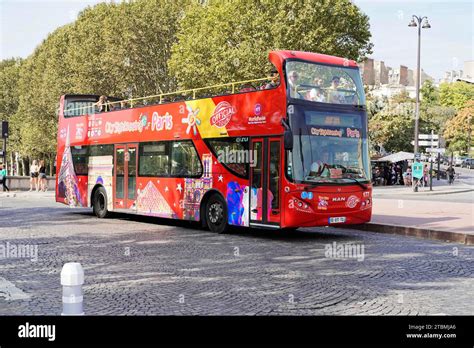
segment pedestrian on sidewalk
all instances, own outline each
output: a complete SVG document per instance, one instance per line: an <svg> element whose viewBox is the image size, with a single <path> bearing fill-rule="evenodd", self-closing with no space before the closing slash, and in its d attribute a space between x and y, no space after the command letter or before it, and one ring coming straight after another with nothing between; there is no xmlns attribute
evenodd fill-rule
<svg viewBox="0 0 474 348"><path fill-rule="evenodd" d="M2 184L4 193L5 192L9 192L9 189L6 184L7 178L7 171L4 165L2 165L4 164L0 165L0 184Z"/></svg>
<svg viewBox="0 0 474 348"><path fill-rule="evenodd" d="M46 168L44 160L40 160L39 169L39 179L38 177L39 182L38 186L39 186L41 191L44 192L46 192L47 188L47 183Z"/></svg>
<svg viewBox="0 0 474 348"><path fill-rule="evenodd" d="M411 166L408 166L407 170L406 171L403 175L404 182L405 186L411 186L412 184Z"/></svg>
<svg viewBox="0 0 474 348"><path fill-rule="evenodd" d="M428 187L429 181L428 181L429 179L429 169L427 164L425 164L423 171L423 180L425 188L427 185Z"/></svg>
<svg viewBox="0 0 474 348"><path fill-rule="evenodd" d="M383 169L383 173L384 185L388 185L390 176L390 172L389 167L387 164L384 164Z"/></svg>
<svg viewBox="0 0 474 348"><path fill-rule="evenodd" d="M397 183L397 176L395 166L395 164L392 164L390 168L390 185L396 185Z"/></svg>
<svg viewBox="0 0 474 348"><path fill-rule="evenodd" d="M451 185L454 181L455 171L453 166L450 162L450 164L446 171L448 179L448 183Z"/></svg>
<svg viewBox="0 0 474 348"><path fill-rule="evenodd" d="M33 185L35 189L37 192L39 189L39 179L38 181L39 173L39 168L37 160L33 160L32 164L30 168L30 190L28 191L33 191Z"/></svg>
<svg viewBox="0 0 474 348"><path fill-rule="evenodd" d="M403 180L403 176L402 168L399 162L398 164L397 162L395 170L396 172L396 184L398 185L402 185L404 184Z"/></svg>

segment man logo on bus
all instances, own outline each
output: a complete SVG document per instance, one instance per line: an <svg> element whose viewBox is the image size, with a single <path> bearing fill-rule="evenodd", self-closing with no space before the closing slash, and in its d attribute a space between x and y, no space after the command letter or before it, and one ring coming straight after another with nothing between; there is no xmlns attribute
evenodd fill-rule
<svg viewBox="0 0 474 348"><path fill-rule="evenodd" d="M213 113L210 118L210 124L219 128L223 128L224 127L228 124L232 117L232 115L236 113L236 109L232 105L225 101L221 101L216 107Z"/></svg>

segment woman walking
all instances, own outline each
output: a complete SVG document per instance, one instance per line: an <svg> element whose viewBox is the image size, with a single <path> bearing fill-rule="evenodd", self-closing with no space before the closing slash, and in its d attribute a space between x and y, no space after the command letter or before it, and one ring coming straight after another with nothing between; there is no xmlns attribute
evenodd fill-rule
<svg viewBox="0 0 474 348"><path fill-rule="evenodd" d="M39 176L38 180L39 180L38 186L39 186L41 191L46 192L47 188L47 183L46 168L44 160L40 160L39 165Z"/></svg>
<svg viewBox="0 0 474 348"><path fill-rule="evenodd" d="M39 168L37 160L33 160L33 162L30 168L30 190L28 191L32 191L34 186L36 191L40 190L39 189L39 184L38 180L39 174Z"/></svg>
<svg viewBox="0 0 474 348"><path fill-rule="evenodd" d="M9 192L9 190L6 184L7 176L7 171L4 165L2 165L4 164L0 165L0 184L4 185L3 186L3 191L5 192Z"/></svg>

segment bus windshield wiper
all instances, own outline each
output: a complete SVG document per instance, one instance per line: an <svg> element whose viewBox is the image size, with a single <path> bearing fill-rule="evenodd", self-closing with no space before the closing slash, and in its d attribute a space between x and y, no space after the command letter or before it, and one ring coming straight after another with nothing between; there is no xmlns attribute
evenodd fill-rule
<svg viewBox="0 0 474 348"><path fill-rule="evenodd" d="M346 179L353 180L354 182L365 190L369 189L368 188L366 185L358 181L357 179L353 178L343 178Z"/></svg>

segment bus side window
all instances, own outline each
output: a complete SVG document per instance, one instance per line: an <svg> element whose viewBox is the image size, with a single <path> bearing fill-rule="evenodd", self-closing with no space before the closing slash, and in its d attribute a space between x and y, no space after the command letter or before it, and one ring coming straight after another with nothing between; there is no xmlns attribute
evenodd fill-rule
<svg viewBox="0 0 474 348"><path fill-rule="evenodd" d="M158 176L169 176L169 153L168 149L169 145L169 142L152 142L150 143L141 143L139 147L139 176L147 176L151 177Z"/></svg>

